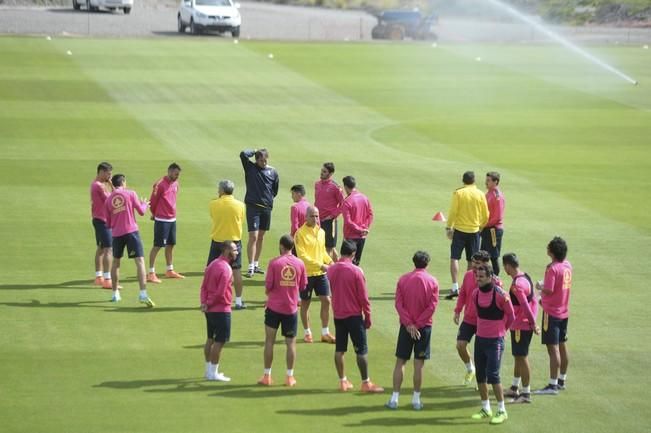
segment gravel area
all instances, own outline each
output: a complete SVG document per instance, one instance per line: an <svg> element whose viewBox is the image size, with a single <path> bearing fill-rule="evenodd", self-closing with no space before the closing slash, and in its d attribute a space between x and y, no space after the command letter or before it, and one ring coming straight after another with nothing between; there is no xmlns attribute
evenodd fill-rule
<svg viewBox="0 0 651 433"><path fill-rule="evenodd" d="M121 11L113 12L105 11L89 12L84 9L78 11L72 10L72 0L68 0L70 6L21 6L17 0L14 5L0 5L0 34L60 35L106 37L193 37L180 35L176 31L176 3L170 0L135 0L135 5L130 15L124 15ZM377 20L373 16L361 11L347 11L251 2L242 2L240 10L243 18L241 39L284 40L346 41L371 40L370 33ZM437 29L440 42L449 43L484 42L511 43L543 43L548 39L525 24L473 20L443 16ZM552 29L574 41L582 43L625 44L651 44L651 29L604 27L558 27Z"/></svg>

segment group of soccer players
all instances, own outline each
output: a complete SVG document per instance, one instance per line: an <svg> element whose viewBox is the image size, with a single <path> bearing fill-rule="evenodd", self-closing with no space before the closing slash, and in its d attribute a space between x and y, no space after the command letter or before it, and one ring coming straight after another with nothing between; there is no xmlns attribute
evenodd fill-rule
<svg viewBox="0 0 651 433"><path fill-rule="evenodd" d="M543 280L535 283L520 267L518 256L510 252L501 258L502 269L513 279L507 292L499 276L505 199L499 188L500 174L487 172L485 196L476 186L473 171L463 174L463 187L454 192L446 230L451 242L450 269L453 285L446 299L457 299L453 320L458 325L457 350L466 368L463 384L469 385L475 377L483 407L472 419L489 419L492 425L506 421L505 396L513 403L532 403L528 352L533 333L541 335L550 357L550 380L547 386L533 393L556 394L565 387L568 359L566 346L569 296L572 278L565 240L557 236L548 243L547 252L551 259ZM264 372L258 384L272 386L273 347L279 327L287 345L285 386L297 386L294 374L299 309L306 344L314 341L310 327L309 308L313 293L320 299L321 342L335 344L335 365L342 393L355 388L346 375L344 359L350 337L362 381L361 392L384 392L369 379L366 330L372 326L371 309L364 274L359 264L373 218L373 210L367 197L357 190L355 177L345 176L342 189L333 179L335 165L329 161L321 167L320 179L314 183L314 204L308 203L304 185L291 186L290 233L279 238L278 254L266 268ZM273 204L279 188L279 174L268 164L269 152L265 149L241 151L240 157L245 175L246 191L244 203L233 198L234 183L229 180L219 181L218 197L209 204L212 223L211 246L200 294L201 309L206 316L205 379L231 381L219 368L222 349L230 338L233 284L236 292L235 309L244 309L242 275L248 278L265 273L259 262L266 232L270 229ZM176 198L180 168L175 162L169 166L167 175L155 182L150 200L140 200L134 192L126 189L125 175L113 175L110 163L100 163L91 188L92 214L96 237L96 284L113 289L113 301L120 301L119 266L126 245L129 257L135 259L140 287L139 301L151 308L155 305L146 292L146 282L160 283L154 267L157 252L164 247L168 278L184 278L173 269L173 249L176 242ZM420 395L424 362L429 359L432 321L439 299L438 281L426 271L431 257L422 250L413 254L414 269L398 279L395 303L400 323L391 397L385 407L397 410L405 364L414 356L412 408L422 410ZM155 225L154 247L151 251L149 272L145 273L144 256L134 212L143 215L149 205ZM512 386L505 392L501 387L500 370L506 331L511 333L511 348L515 360ZM241 274L242 227L245 217L248 226L247 271ZM468 268L459 287L457 280L460 257L465 249ZM343 215L343 243L337 252L338 216ZM492 386L498 407L493 415L488 396L488 383ZM539 303L543 310L542 330L535 322ZM329 332L330 309L334 315L335 335ZM472 359L467 345L475 338Z"/></svg>

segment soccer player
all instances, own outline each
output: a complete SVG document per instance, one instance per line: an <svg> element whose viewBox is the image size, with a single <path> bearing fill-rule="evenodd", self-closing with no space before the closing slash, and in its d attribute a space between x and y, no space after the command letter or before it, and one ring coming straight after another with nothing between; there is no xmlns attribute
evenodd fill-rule
<svg viewBox="0 0 651 433"><path fill-rule="evenodd" d="M232 282L233 271L230 264L238 257L238 250L234 242L228 241L223 243L221 256L209 264L205 271L200 292L201 311L205 314L207 330L207 338L204 348L204 355L206 363L206 369L204 377L208 380L228 382L232 380L219 371L219 364L223 347L230 340L231 322Z"/></svg>
<svg viewBox="0 0 651 433"><path fill-rule="evenodd" d="M511 326L511 346L514 359L514 375L512 385L505 395L512 398L511 403L531 403L530 378L530 366L528 360L528 352L533 333L540 334L540 329L536 324L537 302L532 281L528 274L520 270L518 257L513 252L503 255L502 260L505 272L513 278L509 293L515 316L515 320ZM519 390L520 380L522 384L522 391Z"/></svg>
<svg viewBox="0 0 651 433"><path fill-rule="evenodd" d="M338 227L337 218L341 211L344 200L344 196L341 188L332 178L335 172L335 165L331 162L327 162L323 164L320 173L320 179L315 182L315 205L321 212L321 219L320 224L326 235L326 248L333 261L338 261L338 254L336 248L337 243Z"/></svg>
<svg viewBox="0 0 651 433"><path fill-rule="evenodd" d="M535 392L537 394L546 394L557 395L559 390L564 390L569 360L567 348L567 330L569 314L569 300L572 283L572 265L566 260L567 252L567 242L560 237L554 237L547 246L547 253L552 261L546 268L544 280L536 283L536 289L540 291L542 310L543 308L542 343L546 345L550 361L550 375L549 384L544 388Z"/></svg>
<svg viewBox="0 0 651 433"><path fill-rule="evenodd" d="M291 194L293 203L290 209L290 235L293 237L298 229L305 223L307 209L310 205L308 201L305 198L306 191L304 185L293 185L291 188Z"/></svg>
<svg viewBox="0 0 651 433"><path fill-rule="evenodd" d="M503 390L500 379L500 368L504 347L504 336L514 320L514 312L508 294L493 282L491 268L486 265L481 265L476 270L476 280L478 288L474 292L472 296L474 300L477 313L477 332L474 348L474 357L476 369L476 378L483 408L477 413L472 415L472 419L480 420L486 418L490 418L490 424L502 424L508 417L504 403ZM497 412L493 415L488 394L488 384L491 384L498 406Z"/></svg>
<svg viewBox="0 0 651 433"><path fill-rule="evenodd" d="M233 194L235 186L232 180L221 180L218 184L218 198L211 200L209 207L209 211L212 223L211 236L211 243L207 265L222 254L224 245L231 242L235 244L238 253L235 259L230 263L233 270L233 282L236 296L235 305L236 310L246 309L246 305L243 301L243 283L241 271L241 254L242 248L241 243L245 210L245 204L234 198Z"/></svg>
<svg viewBox="0 0 651 433"><path fill-rule="evenodd" d="M420 397L424 364L426 360L430 358L430 345L432 320L439 298L439 288L437 280L428 273L426 269L430 261L429 253L422 251L417 251L412 258L415 268L414 270L401 276L397 284L396 290L395 307L399 315L400 325L396 351L396 362L393 374L393 392L391 398L385 406L390 409L397 409L400 390L403 379L405 366L413 351L414 357L413 389L412 404L413 410L421 410L423 406Z"/></svg>
<svg viewBox="0 0 651 433"><path fill-rule="evenodd" d="M344 222L344 239L354 241L357 248L353 264L360 265L362 254L365 244L366 239L373 221L373 209L367 197L356 189L356 179L352 176L346 176L342 180L346 194L346 197L342 206L342 211Z"/></svg>
<svg viewBox="0 0 651 433"><path fill-rule="evenodd" d="M165 248L166 270L165 276L168 278L181 279L186 278L181 274L177 273L174 269L173 262L173 250L176 243L176 205L178 189L178 179L182 168L177 163L173 163L168 166L167 175L158 180L153 186L152 192L150 198L151 219L154 220L154 241L149 258L149 271L147 275L147 281L155 284L162 283L155 273L155 262L157 254L161 248Z"/></svg>
<svg viewBox="0 0 651 433"><path fill-rule="evenodd" d="M362 381L361 392L372 393L384 392L383 388L372 383L368 374L368 350L366 332L371 326L371 309L363 270L352 263L356 250L356 244L350 240L346 240L342 243L340 260L328 268L327 273L331 287L332 297L332 305L336 334L335 365L340 379L339 386L340 391L345 392L353 389L353 384L346 378L344 364L344 355L347 350L349 335L353 344Z"/></svg>
<svg viewBox="0 0 651 433"><path fill-rule="evenodd" d="M115 189L106 200L105 209L107 220L107 226L112 229L113 239L113 261L111 270L113 295L111 301L118 303L121 299L119 288L119 269L125 246L129 257L134 259L136 266L140 290L139 301L151 309L155 306L154 302L148 297L146 287L146 273L143 248L135 218L134 210L143 217L150 203L145 199L139 200L135 191L127 189L126 177L122 174L117 174L112 177L112 184Z"/></svg>
<svg viewBox="0 0 651 433"><path fill-rule="evenodd" d="M464 385L469 385L472 381L475 375L475 368L469 353L468 346L476 332L477 316L474 301L472 294L477 287L475 271L479 266L490 263L490 256L486 251L480 250L473 254L472 259L472 268L465 273L455 307L453 320L455 324L459 325L456 345L457 351L466 368L466 372L463 382ZM463 310L464 316L459 326L460 315Z"/></svg>
<svg viewBox="0 0 651 433"><path fill-rule="evenodd" d="M298 297L299 291L304 289L307 285L307 276L304 264L301 260L291 254L295 243L290 235L284 235L280 238L279 247L280 255L272 260L268 267L265 282L267 298L265 315L264 374L257 384L268 386L273 384L271 373L273 358L273 348L278 328L281 327L281 333L285 340L287 348L286 357L286 372L285 385L293 388L296 384L294 371L296 352Z"/></svg>
<svg viewBox="0 0 651 433"><path fill-rule="evenodd" d="M309 308L313 291L318 296L321 302L320 316L322 325L321 332L321 342L335 344L335 337L330 334L329 327L329 313L331 301L329 284L326 274L328 267L332 261L325 248L325 233L319 226L319 211L316 207L310 206L307 211L305 224L298 229L295 235L295 247L298 257L304 262L308 277L308 284L306 289L300 292L301 303L300 308L301 319L305 334L303 342L310 343L314 342L310 327Z"/></svg>
<svg viewBox="0 0 651 433"><path fill-rule="evenodd" d="M451 242L450 270L452 282L452 287L445 299L452 299L458 295L458 283L459 261L465 249L466 259L470 269L472 254L479 250L480 234L480 228L486 225L489 216L486 198L476 186L474 172L468 171L463 174L462 180L464 185L453 193L446 229L446 233Z"/></svg>
<svg viewBox="0 0 651 433"><path fill-rule="evenodd" d="M268 165L269 154L266 148L257 150L245 150L240 153L240 157L245 174L246 192L245 198L248 233L247 256L249 264L246 276L250 278L256 273L265 274L259 265L259 260L262 250L265 233L270 229L273 201L278 192L279 184L279 177L277 171L272 167ZM255 163L250 161L251 156L255 156Z"/></svg>
<svg viewBox="0 0 651 433"><path fill-rule="evenodd" d="M500 270L499 260L503 234L503 222L505 206L505 198L499 188L500 175L497 171L487 172L485 184L487 188L486 198L489 214L489 219L481 233L481 249L489 252L491 259L494 274L499 276Z"/></svg>
<svg viewBox="0 0 651 433"><path fill-rule="evenodd" d="M112 263L112 234L110 228L106 225L105 203L106 199L114 189L111 183L112 165L107 162L101 162L97 167L97 174L90 187L91 208L92 222L94 229L97 248L95 255L95 279L94 284L102 287L108 290L112 288L111 276L110 272Z"/></svg>

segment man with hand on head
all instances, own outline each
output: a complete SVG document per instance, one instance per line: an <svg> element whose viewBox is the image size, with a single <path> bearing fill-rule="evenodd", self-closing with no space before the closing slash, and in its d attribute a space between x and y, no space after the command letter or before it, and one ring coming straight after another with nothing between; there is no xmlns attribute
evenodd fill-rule
<svg viewBox="0 0 651 433"><path fill-rule="evenodd" d="M97 174L90 188L92 222L94 229L97 248L95 255L95 277L94 284L102 287L105 289L111 289L112 285L110 272L112 264L112 233L106 222L106 213L105 205L106 199L113 190L113 186L111 182L112 166L109 162L101 162L97 167Z"/></svg>

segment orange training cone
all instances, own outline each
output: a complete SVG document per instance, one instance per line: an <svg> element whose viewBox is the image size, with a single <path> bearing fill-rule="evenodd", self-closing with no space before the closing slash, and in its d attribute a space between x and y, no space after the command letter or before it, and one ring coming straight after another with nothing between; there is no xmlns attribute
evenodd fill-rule
<svg viewBox="0 0 651 433"><path fill-rule="evenodd" d="M432 220L435 221L445 222L446 220L446 219L443 213L439 211L433 216Z"/></svg>

